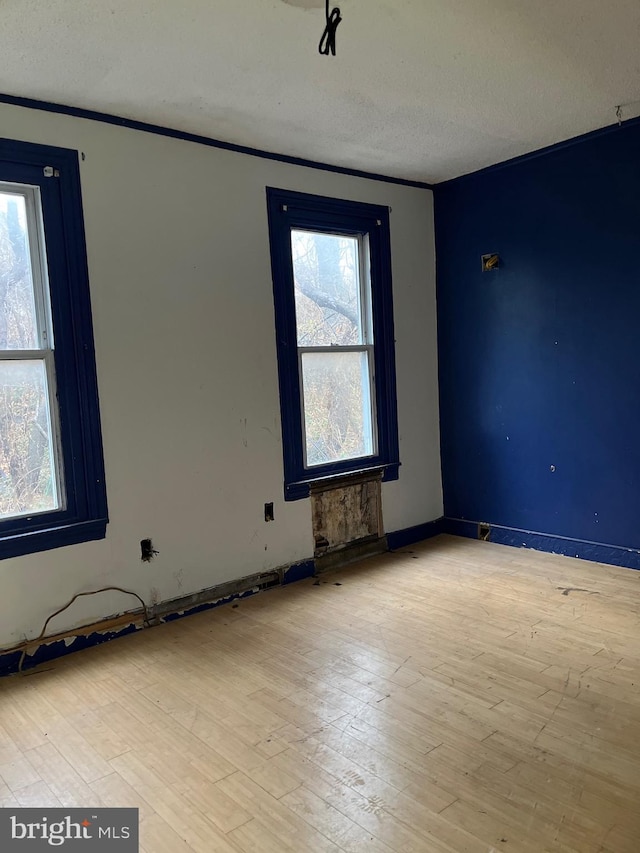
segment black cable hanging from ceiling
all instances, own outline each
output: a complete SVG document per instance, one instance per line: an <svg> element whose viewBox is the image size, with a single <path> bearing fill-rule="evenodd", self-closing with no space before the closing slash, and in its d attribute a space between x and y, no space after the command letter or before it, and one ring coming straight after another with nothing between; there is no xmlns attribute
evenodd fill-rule
<svg viewBox="0 0 640 853"><path fill-rule="evenodd" d="M336 7L330 12L330 0L326 0L325 14L326 18L326 25L319 44L319 53L322 55L336 55L336 34L337 28L342 20L340 9Z"/></svg>

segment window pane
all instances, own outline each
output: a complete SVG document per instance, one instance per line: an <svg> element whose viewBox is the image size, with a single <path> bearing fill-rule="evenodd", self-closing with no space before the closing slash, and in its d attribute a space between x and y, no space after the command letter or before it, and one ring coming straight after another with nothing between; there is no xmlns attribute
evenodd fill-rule
<svg viewBox="0 0 640 853"><path fill-rule="evenodd" d="M341 352L337 353L302 353L302 364L306 450L308 467L349 459L374 455L374 441L368 358L366 352Z"/></svg>
<svg viewBox="0 0 640 853"><path fill-rule="evenodd" d="M56 509L58 505L54 476L52 435L48 401L46 370L44 360L0 361L0 518L16 516Z"/></svg>
<svg viewBox="0 0 640 853"><path fill-rule="evenodd" d="M33 285L27 228L26 204L23 196L0 191L0 350L14 349L32 349L37 347L37 332Z"/></svg>
<svg viewBox="0 0 640 853"><path fill-rule="evenodd" d="M364 342L359 279L359 240L355 237L296 230L292 230L291 237L294 278L298 346L358 345Z"/></svg>

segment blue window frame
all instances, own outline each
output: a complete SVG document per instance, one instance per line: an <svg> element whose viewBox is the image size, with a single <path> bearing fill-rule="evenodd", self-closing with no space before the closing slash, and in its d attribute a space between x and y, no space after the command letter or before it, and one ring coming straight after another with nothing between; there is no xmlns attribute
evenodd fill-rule
<svg viewBox="0 0 640 853"><path fill-rule="evenodd" d="M11 557L105 537L108 520L87 265L77 151L0 139L0 433L0 558Z"/></svg>
<svg viewBox="0 0 640 853"><path fill-rule="evenodd" d="M381 471L383 480L397 479L399 466L389 216L386 207L267 188L267 200L273 281L283 446L285 500L294 500L308 496L311 485L345 475Z"/></svg>

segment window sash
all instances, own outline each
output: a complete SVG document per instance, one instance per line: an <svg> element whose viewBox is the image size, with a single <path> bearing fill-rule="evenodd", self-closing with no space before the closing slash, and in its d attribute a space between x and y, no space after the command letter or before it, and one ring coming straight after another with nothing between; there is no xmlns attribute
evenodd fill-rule
<svg viewBox="0 0 640 853"><path fill-rule="evenodd" d="M373 344L373 335L370 250L368 233L338 230L334 228L307 227L290 226L289 231L289 240L288 244L295 291L296 271L296 261L293 255L293 233L297 232L356 240L357 260L357 303L358 321L357 325L360 340L357 345ZM296 341L300 340L299 335L297 312L295 308L296 298L294 292L294 313L296 317ZM340 346L335 344L329 346Z"/></svg>
<svg viewBox="0 0 640 853"><path fill-rule="evenodd" d="M34 185L0 181L0 192L22 197L25 201L26 219L26 229L29 252L35 312L37 345L40 349L53 349L54 345L48 277L40 187Z"/></svg>
<svg viewBox="0 0 640 853"><path fill-rule="evenodd" d="M44 362L48 415L48 426L51 437L51 471L54 506L45 510L19 512L4 516L2 522L66 510L67 505L64 484L63 460L54 353L54 340L48 277L41 195L39 186L14 182L0 181L0 192L24 198L25 203L26 225L26 237L28 246L36 328L36 347L26 350L0 349L0 361L40 361Z"/></svg>
<svg viewBox="0 0 640 853"><path fill-rule="evenodd" d="M322 346L307 346L297 345L298 378L300 397L300 423L303 459L303 468L308 471L321 467L324 463L310 464L308 456L307 420L305 406L305 389L302 356L307 353L367 353L367 383L368 405L363 413L363 440L371 442L371 452L345 457L341 462L351 462L375 457L378 452L378 438L376 404L375 367L373 326L369 234L361 232L357 233L341 230L291 226L290 235L295 231L302 231L312 234L320 234L355 239L357 247L357 260L358 308L360 343L348 345L333 344ZM295 268L293 256L292 237L290 236L289 243L292 267Z"/></svg>
<svg viewBox="0 0 640 853"><path fill-rule="evenodd" d="M374 345L360 345L298 347L298 375L300 395L300 425L302 441L303 463L304 470L311 471L320 467L325 463L310 464L308 458L307 423L305 404L304 370L302 360L304 355L308 353L326 353L330 354L351 353L364 353L367 357L367 382L368 405L363 412L363 437L371 436L371 453L346 457L340 462L350 462L372 458L378 454L377 406L376 398Z"/></svg>

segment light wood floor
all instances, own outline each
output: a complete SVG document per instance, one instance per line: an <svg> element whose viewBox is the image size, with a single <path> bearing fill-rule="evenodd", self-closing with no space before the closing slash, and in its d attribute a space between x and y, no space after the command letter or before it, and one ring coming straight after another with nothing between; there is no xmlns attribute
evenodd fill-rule
<svg viewBox="0 0 640 853"><path fill-rule="evenodd" d="M570 853L637 853L640 849L640 573L469 540L441 538L328 575L318 584L308 580L107 644L50 664L51 670L0 681L0 802L6 806L134 806L140 808L142 849L148 853L341 853L497 853Z"/></svg>

